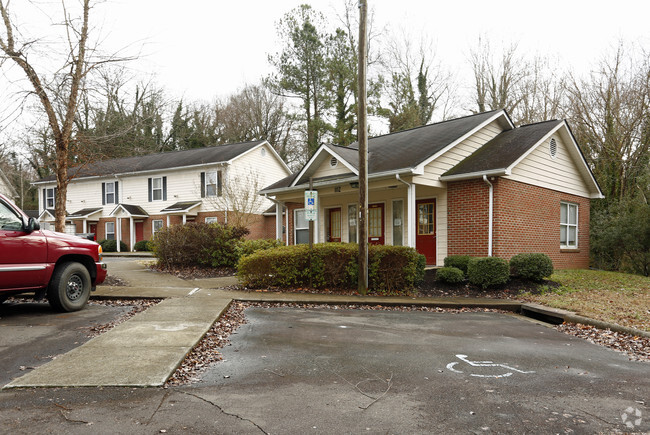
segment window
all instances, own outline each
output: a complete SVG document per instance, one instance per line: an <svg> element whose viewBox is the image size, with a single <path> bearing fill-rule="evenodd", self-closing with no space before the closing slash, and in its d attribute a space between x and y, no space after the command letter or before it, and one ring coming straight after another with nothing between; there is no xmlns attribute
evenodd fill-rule
<svg viewBox="0 0 650 435"><path fill-rule="evenodd" d="M561 205L560 239L562 249L563 248L577 248L578 224L577 226L578 218L578 204L566 203L562 202Z"/></svg>
<svg viewBox="0 0 650 435"><path fill-rule="evenodd" d="M0 202L0 230L15 231L23 230L23 223L22 218L17 215L10 207Z"/></svg>
<svg viewBox="0 0 650 435"><path fill-rule="evenodd" d="M222 196L222 171L214 171L212 172L207 172L205 180L206 183L205 188L206 196Z"/></svg>
<svg viewBox="0 0 650 435"><path fill-rule="evenodd" d="M162 177L157 177L159 178L152 178L152 199L155 201L164 199L163 198L163 186Z"/></svg>
<svg viewBox="0 0 650 435"><path fill-rule="evenodd" d="M105 227L105 238L108 240L115 240L115 223L113 222L106 222Z"/></svg>
<svg viewBox="0 0 650 435"><path fill-rule="evenodd" d="M153 220L152 223L152 235L153 235L161 229L163 228L163 221L161 220Z"/></svg>
<svg viewBox="0 0 650 435"><path fill-rule="evenodd" d="M218 223L218 218L216 217L206 217L205 219L205 223L207 224Z"/></svg>
<svg viewBox="0 0 650 435"><path fill-rule="evenodd" d="M45 204L45 208L48 209L54 209L55 207L55 197L56 195L55 188L49 188L45 189L45 197L46 199Z"/></svg>
<svg viewBox="0 0 650 435"><path fill-rule="evenodd" d="M403 246L403 200L393 200L392 204L393 210L392 209L393 219L393 246Z"/></svg>
<svg viewBox="0 0 650 435"><path fill-rule="evenodd" d="M296 209L294 212L294 236L295 244L309 244L309 223L306 217L306 209Z"/></svg>
<svg viewBox="0 0 650 435"><path fill-rule="evenodd" d="M115 198L115 184L113 183L105 183L105 203L108 204L114 204L116 203Z"/></svg>
<svg viewBox="0 0 650 435"><path fill-rule="evenodd" d="M348 206L348 243L357 243L357 220L358 214L357 209L357 205L353 204Z"/></svg>
<svg viewBox="0 0 650 435"><path fill-rule="evenodd" d="M418 224L418 235L431 235L435 234L435 219L434 202L424 203L418 204L418 213L419 217Z"/></svg>

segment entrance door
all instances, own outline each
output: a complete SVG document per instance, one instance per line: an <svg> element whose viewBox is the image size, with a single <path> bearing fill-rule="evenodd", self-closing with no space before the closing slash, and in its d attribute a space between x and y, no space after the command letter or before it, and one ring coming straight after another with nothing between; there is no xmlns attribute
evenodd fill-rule
<svg viewBox="0 0 650 435"><path fill-rule="evenodd" d="M141 222L135 222L135 241L137 242L143 240L144 240L144 222L140 221Z"/></svg>
<svg viewBox="0 0 650 435"><path fill-rule="evenodd" d="M384 243L384 203L378 204L370 204L368 207L368 244L383 245Z"/></svg>
<svg viewBox="0 0 650 435"><path fill-rule="evenodd" d="M94 239L96 242L97 238L97 223L89 223L88 228L89 233L91 233L94 235Z"/></svg>
<svg viewBox="0 0 650 435"><path fill-rule="evenodd" d="M436 235L435 216L436 204L435 199L417 200L416 203L417 213L416 220L416 248L418 252L426 257L427 264L436 265Z"/></svg>
<svg viewBox="0 0 650 435"><path fill-rule="evenodd" d="M329 210L329 233L328 242L341 242L341 208L334 208Z"/></svg>

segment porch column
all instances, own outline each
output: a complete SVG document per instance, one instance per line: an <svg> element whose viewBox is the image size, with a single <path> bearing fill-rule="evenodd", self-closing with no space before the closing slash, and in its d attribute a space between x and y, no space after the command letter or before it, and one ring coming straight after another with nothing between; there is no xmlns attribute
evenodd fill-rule
<svg viewBox="0 0 650 435"><path fill-rule="evenodd" d="M290 233L289 220L290 210L287 206L287 209L285 217L285 245L289 247L289 239Z"/></svg>
<svg viewBox="0 0 650 435"><path fill-rule="evenodd" d="M416 209L416 185L412 183L407 187L407 211L408 215L407 224L407 242L409 247L416 248L416 237L417 225L416 218L417 220Z"/></svg>
<svg viewBox="0 0 650 435"><path fill-rule="evenodd" d="M87 219L83 219L82 224L82 233L87 233Z"/></svg>
<svg viewBox="0 0 650 435"><path fill-rule="evenodd" d="M278 201L275 205L276 205L276 239L281 241L282 239L282 224L283 222L282 217L283 205L282 203Z"/></svg>
<svg viewBox="0 0 650 435"><path fill-rule="evenodd" d="M185 212L182 216L182 224L185 225L186 223L186 216Z"/></svg>
<svg viewBox="0 0 650 435"><path fill-rule="evenodd" d="M134 251L135 240L134 221L133 217L131 215L129 218L130 238L131 241L130 245L131 251Z"/></svg>
<svg viewBox="0 0 650 435"><path fill-rule="evenodd" d="M170 225L170 215L167 215L166 219L167 227L171 226Z"/></svg>
<svg viewBox="0 0 650 435"><path fill-rule="evenodd" d="M120 217L116 217L115 226L116 244L117 252L121 252L120 248L121 240L121 219Z"/></svg>

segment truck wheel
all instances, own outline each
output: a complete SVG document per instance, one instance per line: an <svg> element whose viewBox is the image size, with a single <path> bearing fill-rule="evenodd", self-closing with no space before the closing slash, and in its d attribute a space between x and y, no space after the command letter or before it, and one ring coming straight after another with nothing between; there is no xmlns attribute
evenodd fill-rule
<svg viewBox="0 0 650 435"><path fill-rule="evenodd" d="M91 289L91 279L88 271L82 264L73 262L59 264L55 270L47 292L48 301L53 308L58 311L65 312L77 311L84 308L89 298Z"/></svg>

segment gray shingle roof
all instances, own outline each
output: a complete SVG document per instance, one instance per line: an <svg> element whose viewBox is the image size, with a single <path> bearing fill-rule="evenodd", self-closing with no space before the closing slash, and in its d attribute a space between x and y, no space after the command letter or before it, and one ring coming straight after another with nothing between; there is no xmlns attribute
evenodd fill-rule
<svg viewBox="0 0 650 435"><path fill-rule="evenodd" d="M161 210L162 213L177 212L187 211L192 208L202 203L199 201L185 201L183 202L178 202L165 208Z"/></svg>
<svg viewBox="0 0 650 435"><path fill-rule="evenodd" d="M161 170L173 168L213 163L226 162L266 141L257 141L177 151L141 156L128 157L101 161L85 165L69 168L69 175L75 178L79 178L129 173L143 171ZM48 176L38 181L54 181L56 176Z"/></svg>
<svg viewBox="0 0 650 435"><path fill-rule="evenodd" d="M149 214L143 209L140 206L128 204L120 204L121 207L132 216L149 216Z"/></svg>
<svg viewBox="0 0 650 435"><path fill-rule="evenodd" d="M80 218L87 217L102 210L101 206L100 208L85 208L73 213L68 216L71 218Z"/></svg>
<svg viewBox="0 0 650 435"><path fill-rule="evenodd" d="M515 129L502 132L444 174L442 176L447 176L467 174L508 168L553 129L564 121L553 120L521 126Z"/></svg>

